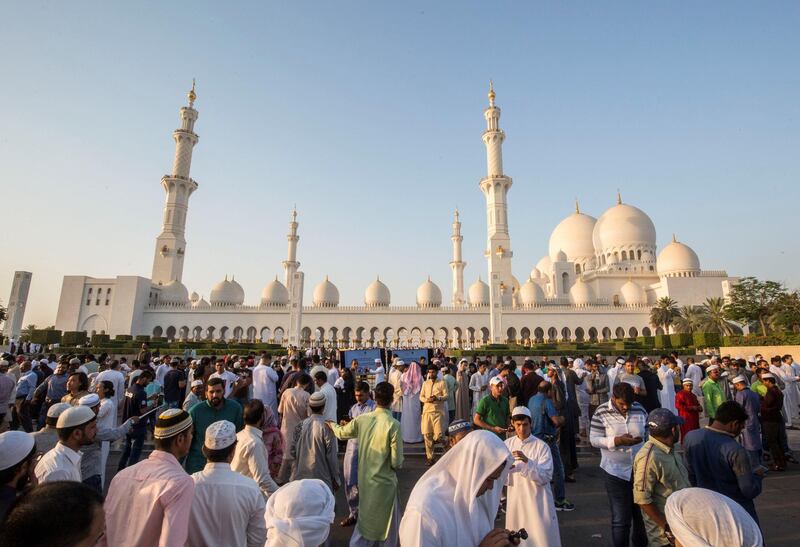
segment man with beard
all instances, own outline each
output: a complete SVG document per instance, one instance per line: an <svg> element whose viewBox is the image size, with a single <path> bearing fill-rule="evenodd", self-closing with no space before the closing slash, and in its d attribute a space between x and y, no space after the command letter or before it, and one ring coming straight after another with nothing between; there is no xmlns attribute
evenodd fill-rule
<svg viewBox="0 0 800 547"><path fill-rule="evenodd" d="M690 487L688 472L675 448L680 436L680 426L684 423L683 419L675 415L669 409L659 408L648 415L649 440L641 447L634 460L633 473L633 499L641 510L649 545L664 546L673 543L674 539L667 524L665 513L667 499L673 492Z"/></svg>
<svg viewBox="0 0 800 547"><path fill-rule="evenodd" d="M236 401L224 398L225 381L221 378L209 378L206 389L206 400L192 407L189 412L193 423L193 438L190 450L186 460L185 467L188 473L192 474L201 471L206 463L206 459L202 452L202 448L205 437L206 428L213 423L222 420L231 421L239 432L243 427L243 411L241 405Z"/></svg>
<svg viewBox="0 0 800 547"><path fill-rule="evenodd" d="M4 520L6 514L18 495L30 483L36 486L37 482L34 472L36 451L34 439L30 434L19 431L8 431L0 434L0 523Z"/></svg>
<svg viewBox="0 0 800 547"><path fill-rule="evenodd" d="M419 397L423 408L421 422L421 429L424 437L427 465L432 465L434 456L436 443L444 442L443 431L445 404L448 398L447 387L443 380L437 380L437 370L435 366L430 366L427 372L427 377L422 386Z"/></svg>
<svg viewBox="0 0 800 547"><path fill-rule="evenodd" d="M75 406L63 412L59 417L56 425L59 438L58 444L43 456L36 466L35 471L39 483L66 480L81 482L80 453L80 448L93 443L97 429L96 424L96 415L90 408L83 406Z"/></svg>

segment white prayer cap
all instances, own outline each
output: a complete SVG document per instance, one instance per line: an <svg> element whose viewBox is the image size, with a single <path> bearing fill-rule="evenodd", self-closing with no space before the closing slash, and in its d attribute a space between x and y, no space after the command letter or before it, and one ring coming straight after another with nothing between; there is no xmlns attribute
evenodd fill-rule
<svg viewBox="0 0 800 547"><path fill-rule="evenodd" d="M58 418L63 412L72 406L68 403L55 403L48 409L47 414L47 418Z"/></svg>
<svg viewBox="0 0 800 547"><path fill-rule="evenodd" d="M756 361L755 356L750 355L750 356L747 357L747 361L750 363L755 363Z"/></svg>
<svg viewBox="0 0 800 547"><path fill-rule="evenodd" d="M745 383L746 385L746 378L742 375L737 375L732 381L733 384L740 383Z"/></svg>
<svg viewBox="0 0 800 547"><path fill-rule="evenodd" d="M236 429L232 422L225 420L221 420L213 423L206 428L204 445L207 449L214 450L221 450L229 447L236 442Z"/></svg>
<svg viewBox="0 0 800 547"><path fill-rule="evenodd" d="M682 380L682 384L692 384L693 386L693 380L689 378L686 378Z"/></svg>
<svg viewBox="0 0 800 547"><path fill-rule="evenodd" d="M302 479L287 483L269 496L266 506L265 517L268 537L267 546L279 545L283 546L300 547L307 545L321 545L326 542L335 516L335 499L329 487L319 479Z"/></svg>
<svg viewBox="0 0 800 547"><path fill-rule="evenodd" d="M315 408L324 407L326 402L325 395L321 391L317 391L310 396L309 401L309 406Z"/></svg>
<svg viewBox="0 0 800 547"><path fill-rule="evenodd" d="M69 428L83 425L97 418L95 414L90 407L78 405L70 408L61 413L57 422L57 429Z"/></svg>
<svg viewBox="0 0 800 547"><path fill-rule="evenodd" d="M374 362L377 364L382 364L382 360L380 358L376 358L375 360L374 358Z"/></svg>
<svg viewBox="0 0 800 547"><path fill-rule="evenodd" d="M70 365L80 365L81 363L80 359L74 357L70 359L69 364Z"/></svg>
<svg viewBox="0 0 800 547"><path fill-rule="evenodd" d="M625 360L625 359L621 357L616 359L616 364L620 365L624 365L626 361Z"/></svg>
<svg viewBox="0 0 800 547"><path fill-rule="evenodd" d="M573 362L575 360L571 357L567 357L567 361L569 362Z"/></svg>
<svg viewBox="0 0 800 547"><path fill-rule="evenodd" d="M466 363L469 361L465 358L461 358L459 362L460 363Z"/></svg>
<svg viewBox="0 0 800 547"><path fill-rule="evenodd" d="M765 373L761 375L761 379L775 379L775 376L771 373Z"/></svg>
<svg viewBox="0 0 800 547"><path fill-rule="evenodd" d="M79 405L85 406L91 408L99 404L100 402L100 398L98 394L94 393L90 393L82 397L78 400Z"/></svg>
<svg viewBox="0 0 800 547"><path fill-rule="evenodd" d="M405 366L405 362L403 360L399 359L395 362L396 367L397 366Z"/></svg>
<svg viewBox="0 0 800 547"><path fill-rule="evenodd" d="M513 409L511 414L512 418L519 416L525 416L531 419L531 413L528 407L522 406L518 406Z"/></svg>
<svg viewBox="0 0 800 547"><path fill-rule="evenodd" d="M203 381L199 379L192 381L191 386L192 387L201 386L203 385Z"/></svg>
<svg viewBox="0 0 800 547"><path fill-rule="evenodd" d="M0 435L0 471L8 469L18 464L26 458L33 450L35 443L33 436L22 431L6 431Z"/></svg>
<svg viewBox="0 0 800 547"><path fill-rule="evenodd" d="M719 370L721 368L717 365L715 364L707 367L706 371L707 373L715 370Z"/></svg>

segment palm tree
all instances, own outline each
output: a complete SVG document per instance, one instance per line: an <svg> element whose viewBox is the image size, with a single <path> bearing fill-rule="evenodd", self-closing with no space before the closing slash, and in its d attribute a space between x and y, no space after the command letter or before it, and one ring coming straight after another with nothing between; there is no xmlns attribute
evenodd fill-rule
<svg viewBox="0 0 800 547"><path fill-rule="evenodd" d="M655 306L651 309L650 318L651 323L655 328L663 327L665 334L669 332L669 326L671 325L678 314L677 302L669 297L662 297L657 302Z"/></svg>
<svg viewBox="0 0 800 547"><path fill-rule="evenodd" d="M704 322L704 318L702 310L700 306L683 306L679 309L678 316L674 319L673 326L674 330L679 333L685 333L692 334L696 331L700 331Z"/></svg>
<svg viewBox="0 0 800 547"><path fill-rule="evenodd" d="M725 310L726 304L724 299L719 297L706 298L706 302L701 307L703 320L702 325L703 330L707 332L716 333L728 336L737 333L740 329L725 318Z"/></svg>

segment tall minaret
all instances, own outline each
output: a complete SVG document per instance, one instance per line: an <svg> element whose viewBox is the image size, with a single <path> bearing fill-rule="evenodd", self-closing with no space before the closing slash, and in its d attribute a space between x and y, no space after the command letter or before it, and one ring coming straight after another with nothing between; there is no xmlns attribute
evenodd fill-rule
<svg viewBox="0 0 800 547"><path fill-rule="evenodd" d="M188 105L180 109L181 126L172 133L176 144L172 173L161 178L161 184L166 193L162 230L157 239L151 280L155 283L165 284L174 280L181 281L186 243L184 236L189 197L199 186L189 175L193 148L198 141L198 135L194 133L194 124L199 114L193 107L196 98L194 81L188 95Z"/></svg>
<svg viewBox="0 0 800 547"><path fill-rule="evenodd" d="M499 291L490 290L490 304L492 308L499 303L491 301L498 295L502 295L502 306L511 306L513 294L513 281L511 263L512 256L507 213L507 193L512 184L512 179L503 173L502 158L502 145L506 134L499 128L500 110L495 104L495 94L490 80L489 106L484 112L487 128L482 137L487 153L487 176L480 180L480 186L486 198L487 212L487 249L485 253L488 263L490 287L497 283Z"/></svg>
<svg viewBox="0 0 800 547"><path fill-rule="evenodd" d="M285 273L285 283L290 295L292 293L292 286L294 282L294 275L298 270L300 263L296 261L297 255L297 244L299 240L298 230L297 213L296 208L292 212L292 219L289 224L289 232L287 235L288 247L287 260L283 262Z"/></svg>
<svg viewBox="0 0 800 547"><path fill-rule="evenodd" d="M462 244L463 238L461 234L461 224L458 209L454 212L453 231L451 238L453 245L453 260L449 263L453 272L453 294L452 303L454 307L459 307L465 305L464 291L463 272L467 262L462 262Z"/></svg>

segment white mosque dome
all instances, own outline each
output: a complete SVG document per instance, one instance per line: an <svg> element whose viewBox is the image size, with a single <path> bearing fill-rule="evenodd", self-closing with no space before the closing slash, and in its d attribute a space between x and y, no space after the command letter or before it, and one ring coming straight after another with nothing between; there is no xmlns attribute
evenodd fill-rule
<svg viewBox="0 0 800 547"><path fill-rule="evenodd" d="M441 291L437 285L431 281L429 276L427 280L417 288L417 306L423 308L440 307L442 302L442 295Z"/></svg>
<svg viewBox="0 0 800 547"><path fill-rule="evenodd" d="M288 305L289 299L288 289L280 282L276 276L274 280L268 283L263 289L261 295L261 306L284 306Z"/></svg>
<svg viewBox="0 0 800 547"><path fill-rule="evenodd" d="M200 298L199 294L197 292L193 291L190 296L190 302L193 303L197 302Z"/></svg>
<svg viewBox="0 0 800 547"><path fill-rule="evenodd" d="M626 305L642 305L647 304L647 298L645 290L637 283L629 279L620 289L622 303Z"/></svg>
<svg viewBox="0 0 800 547"><path fill-rule="evenodd" d="M224 306L241 305L244 301L244 291L240 284L234 280L228 280L226 275L224 280L218 283L212 288L209 301L212 306Z"/></svg>
<svg viewBox="0 0 800 547"><path fill-rule="evenodd" d="M673 241L666 246L659 254L657 260L657 268L659 275L682 274L695 274L700 272L700 262L696 253L688 246L676 240L673 235Z"/></svg>
<svg viewBox="0 0 800 547"><path fill-rule="evenodd" d="M329 281L327 274L325 279L315 287L313 294L313 304L317 307L335 307L339 305L339 292L335 285Z"/></svg>
<svg viewBox="0 0 800 547"><path fill-rule="evenodd" d="M594 303L595 299L594 293L591 287L583 281L582 277L578 276L576 281L570 289L569 293L572 304L576 306L586 306Z"/></svg>
<svg viewBox="0 0 800 547"><path fill-rule="evenodd" d="M531 278L521 287L520 296L521 304L526 307L532 306L543 303L545 299L544 292L539 284L535 282Z"/></svg>
<svg viewBox="0 0 800 547"><path fill-rule="evenodd" d="M192 308L209 308L210 304L203 298L200 298L196 301L192 302Z"/></svg>
<svg viewBox="0 0 800 547"><path fill-rule="evenodd" d="M388 307L390 304L391 296L388 287L378 278L369 285L365 291L364 302L367 307Z"/></svg>
<svg viewBox="0 0 800 547"><path fill-rule="evenodd" d="M596 255L592 237L594 228L597 221L594 217L581 213L576 208L576 212L563 219L555 228L551 234L549 242L549 255L552 261L558 261L555 256L562 250L570 261L576 261L589 260Z"/></svg>
<svg viewBox="0 0 800 547"><path fill-rule="evenodd" d="M539 270L542 275L549 278L551 274L552 266L552 262L549 255L548 255L541 258L537 264L535 269Z"/></svg>
<svg viewBox="0 0 800 547"><path fill-rule="evenodd" d="M174 280L166 284L160 286L161 290L159 298L159 303L180 304L189 304L189 294L187 289L181 282Z"/></svg>
<svg viewBox="0 0 800 547"><path fill-rule="evenodd" d="M472 307L484 307L489 305L490 297L490 290L488 285L479 278L470 287L468 292L469 302Z"/></svg>
<svg viewBox="0 0 800 547"><path fill-rule="evenodd" d="M541 279L542 275L542 272L536 267L535 266L531 272L530 277L533 279Z"/></svg>
<svg viewBox="0 0 800 547"><path fill-rule="evenodd" d="M596 222L592 236L593 244L597 254L605 254L619 250L634 250L656 249L656 230L650 217L637 207L619 202L615 205L602 214Z"/></svg>

